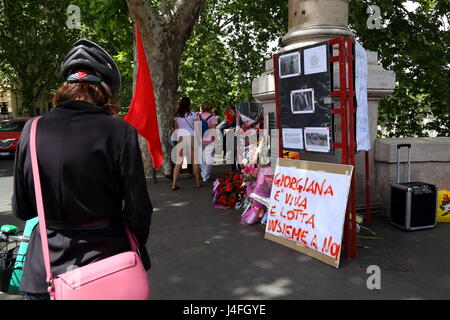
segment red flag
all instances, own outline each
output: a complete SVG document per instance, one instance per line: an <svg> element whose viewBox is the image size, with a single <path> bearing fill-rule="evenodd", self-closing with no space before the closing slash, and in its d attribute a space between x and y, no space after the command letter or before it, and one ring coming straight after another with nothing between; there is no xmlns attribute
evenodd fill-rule
<svg viewBox="0 0 450 320"><path fill-rule="evenodd" d="M138 53L138 69L135 90L128 113L125 117L124 120L136 128L139 134L147 140L154 170L160 168L164 160L161 146L155 100L151 77L144 48L138 28L136 23L136 41Z"/></svg>

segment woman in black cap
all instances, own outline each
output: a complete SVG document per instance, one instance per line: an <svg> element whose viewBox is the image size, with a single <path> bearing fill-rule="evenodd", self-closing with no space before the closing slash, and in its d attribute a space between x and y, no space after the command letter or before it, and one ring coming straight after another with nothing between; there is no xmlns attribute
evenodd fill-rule
<svg viewBox="0 0 450 320"><path fill-rule="evenodd" d="M55 108L40 119L37 132L37 148L50 254L51 270L54 276L131 249L125 230L124 221L139 242L141 258L146 269L150 269L150 262L145 246L148 236L153 208L148 195L136 129L117 117L112 117L118 112L114 99L121 87L120 73L114 61L107 52L95 43L82 39L76 43L63 62L61 68L64 83L58 90L54 98ZM20 139L15 162L13 212L19 219L27 220L37 216L29 147L31 120L25 127ZM32 300L48 299L46 279L39 228L35 228L31 236L20 289Z"/></svg>

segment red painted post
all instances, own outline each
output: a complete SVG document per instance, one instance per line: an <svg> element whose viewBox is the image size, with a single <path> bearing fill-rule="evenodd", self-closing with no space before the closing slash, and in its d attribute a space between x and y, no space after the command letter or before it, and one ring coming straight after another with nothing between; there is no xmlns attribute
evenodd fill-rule
<svg viewBox="0 0 450 320"><path fill-rule="evenodd" d="M279 79L278 74L278 56L276 53L273 57L274 71L275 90L276 110L277 121L278 137L278 143L279 153L278 158L284 158L283 153L281 131L280 111L279 98L279 88L278 83Z"/></svg>
<svg viewBox="0 0 450 320"><path fill-rule="evenodd" d="M354 69L353 65L354 61L353 46L353 37L345 37L347 55L346 57L348 77L348 103L349 125L349 136L350 140L349 145L349 156L350 164L354 166L354 173L356 169L355 151L356 153L356 142L355 119L356 111L354 101L355 96L354 85L354 75L353 71ZM352 247L352 257L356 258L357 254L356 249L356 231L357 227L356 210L356 190L355 173L352 177L351 194L352 222L352 231L351 235Z"/></svg>
<svg viewBox="0 0 450 320"><path fill-rule="evenodd" d="M348 114L347 84L347 63L346 59L347 53L345 49L345 38L341 37L339 40L339 63L340 85L341 119L342 151L342 163L348 166L349 162L349 155ZM352 238L351 217L350 213L352 209L351 208L351 201L349 201L347 206L346 217L346 233L345 237L346 243L346 254L347 258L350 258L352 254Z"/></svg>
<svg viewBox="0 0 450 320"><path fill-rule="evenodd" d="M367 227L371 228L372 226L372 220L370 206L371 201L370 200L370 180L369 155L369 151L365 151L365 173L366 193L366 215Z"/></svg>

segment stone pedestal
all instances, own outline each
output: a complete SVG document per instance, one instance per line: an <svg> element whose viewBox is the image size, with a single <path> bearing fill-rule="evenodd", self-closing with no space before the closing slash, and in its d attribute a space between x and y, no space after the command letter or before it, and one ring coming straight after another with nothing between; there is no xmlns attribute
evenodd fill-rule
<svg viewBox="0 0 450 320"><path fill-rule="evenodd" d="M390 198L391 184L396 183L397 175L397 145L406 143L412 145L411 154L411 181L419 181L437 185L439 190L450 189L450 138L446 137L425 137L423 138L401 138L377 139L375 146L376 175L375 180L376 191L383 203L387 215L390 216ZM407 149L403 147L400 151L400 182L407 182Z"/></svg>
<svg viewBox="0 0 450 320"><path fill-rule="evenodd" d="M289 31L283 38L283 47L279 49L279 53L295 48L309 45L342 36L354 36L348 27L348 0L289 0ZM377 52L368 52L368 71L369 123L372 148L374 146L377 134L378 104L383 97L393 92L395 85L395 74L382 68L377 59ZM266 64L266 71L253 82L252 91L254 98L264 105L266 128L269 124L269 115L276 112L275 97L275 86L273 60L268 60ZM356 177L357 191L360 195L364 193L365 176L364 171L364 152L358 152L356 160ZM305 153L301 158L305 160L340 163L342 158L339 149L334 155L328 155L312 153ZM371 196L372 202L378 203L380 199L376 197L375 188L375 165L373 151L370 150L370 171L372 191ZM272 157L274 161L278 156L278 134L276 134L272 146ZM358 204L365 204L364 196L358 196ZM335 79L338 71L334 71Z"/></svg>

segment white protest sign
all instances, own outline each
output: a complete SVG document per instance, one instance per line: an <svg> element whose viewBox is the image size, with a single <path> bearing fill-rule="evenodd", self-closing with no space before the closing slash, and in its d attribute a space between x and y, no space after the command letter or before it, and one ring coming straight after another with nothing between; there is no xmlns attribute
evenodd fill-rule
<svg viewBox="0 0 450 320"><path fill-rule="evenodd" d="M371 149L370 133L369 129L368 102L368 65L367 54L364 48L356 41L355 48L355 92L357 101L356 120L356 133L357 151L367 151Z"/></svg>
<svg viewBox="0 0 450 320"><path fill-rule="evenodd" d="M271 193L268 219L266 227L266 238L305 253L337 268L339 264L344 223L353 167L351 166L305 161L279 159L277 164Z"/></svg>

